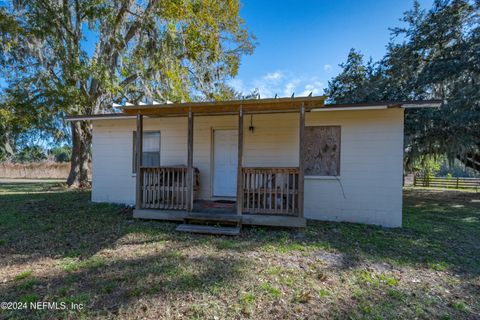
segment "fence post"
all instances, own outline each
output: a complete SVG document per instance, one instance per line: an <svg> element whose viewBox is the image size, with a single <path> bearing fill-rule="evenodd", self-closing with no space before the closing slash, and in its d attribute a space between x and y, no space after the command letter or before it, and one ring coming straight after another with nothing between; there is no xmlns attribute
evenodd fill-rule
<svg viewBox="0 0 480 320"><path fill-rule="evenodd" d="M456 182L456 189L460 188L459 187L459 177L457 177Z"/></svg>

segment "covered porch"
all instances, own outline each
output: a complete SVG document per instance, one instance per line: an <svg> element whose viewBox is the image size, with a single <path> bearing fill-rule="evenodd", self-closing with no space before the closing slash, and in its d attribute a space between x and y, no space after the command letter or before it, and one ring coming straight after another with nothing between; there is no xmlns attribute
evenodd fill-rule
<svg viewBox="0 0 480 320"><path fill-rule="evenodd" d="M125 107L124 113L136 116L137 137L143 137L144 125L144 118L167 117L187 117L187 125L186 164L178 166L142 166L143 138L136 139L136 191L134 216L138 218L183 221L193 218L208 218L226 221L233 218L241 224L293 227L305 227L305 219L303 215L304 185L303 167L304 163L303 140L305 128L305 113L314 108L323 107L324 97L304 97L297 98L265 99L202 103L191 103L156 105L140 105ZM237 116L236 159L234 197L206 201L197 197L197 193L202 186L199 170L194 167L194 136L195 120L201 117L224 116ZM244 152L245 144L245 117L262 114L279 114L281 113L298 114L298 164L294 166L245 166ZM217 204L226 203L222 210L214 210Z"/></svg>

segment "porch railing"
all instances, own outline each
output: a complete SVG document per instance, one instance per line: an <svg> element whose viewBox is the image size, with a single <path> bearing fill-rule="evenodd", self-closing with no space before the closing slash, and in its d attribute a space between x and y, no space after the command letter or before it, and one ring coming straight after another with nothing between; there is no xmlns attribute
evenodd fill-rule
<svg viewBox="0 0 480 320"><path fill-rule="evenodd" d="M283 215L296 216L299 212L299 189L299 167L268 168L258 167L243 167L242 172L243 200L243 212L253 214L262 214Z"/></svg>
<svg viewBox="0 0 480 320"><path fill-rule="evenodd" d="M187 168L180 166L178 167L141 167L142 181L142 196L141 207L147 209L187 210L188 199Z"/></svg>

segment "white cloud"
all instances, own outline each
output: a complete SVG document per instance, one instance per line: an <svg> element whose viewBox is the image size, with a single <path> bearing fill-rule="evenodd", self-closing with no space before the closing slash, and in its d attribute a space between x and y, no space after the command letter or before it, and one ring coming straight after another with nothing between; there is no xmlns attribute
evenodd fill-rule
<svg viewBox="0 0 480 320"><path fill-rule="evenodd" d="M325 64L323 67L324 71L331 71L332 70L332 66L329 64Z"/></svg>
<svg viewBox="0 0 480 320"><path fill-rule="evenodd" d="M301 93L300 96L308 96L311 92L313 96L321 95L323 93L323 89L324 87L323 82L318 81L314 81L314 82L306 84L304 87L304 89Z"/></svg>
<svg viewBox="0 0 480 320"><path fill-rule="evenodd" d="M279 71L267 73L257 78L247 81L240 79L232 79L229 83L235 90L244 94L248 94L252 92L256 89L259 91L261 98L267 98L276 96L280 97L290 97L294 92L296 97L303 96L308 96L311 91L313 95L320 95L323 93L324 83L317 76L310 77Z"/></svg>
<svg viewBox="0 0 480 320"><path fill-rule="evenodd" d="M284 74L280 72L276 71L278 72L268 73L263 77L266 80L278 80L284 77Z"/></svg>

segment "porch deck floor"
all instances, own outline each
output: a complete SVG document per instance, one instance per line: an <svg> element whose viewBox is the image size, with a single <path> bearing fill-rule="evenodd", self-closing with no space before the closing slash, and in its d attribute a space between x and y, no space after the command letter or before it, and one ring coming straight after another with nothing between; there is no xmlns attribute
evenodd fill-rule
<svg viewBox="0 0 480 320"><path fill-rule="evenodd" d="M145 209L134 209L133 214L134 218L176 221L183 221L191 215L200 214L226 216L232 216L235 214L230 211L226 213L220 211L214 210L190 212L185 211L173 210ZM261 225L266 226L289 227L293 227L302 228L306 226L306 219L303 217L270 215L248 214L243 214L240 216L242 225Z"/></svg>

